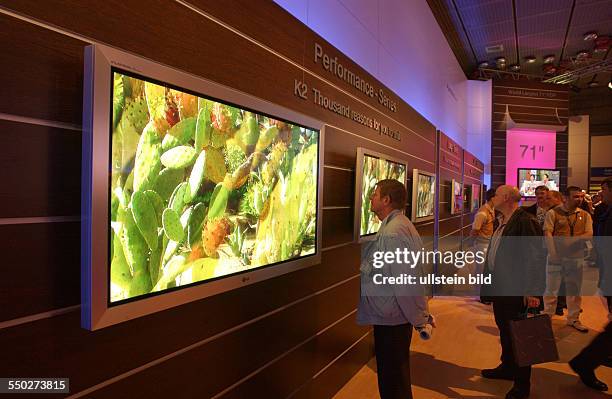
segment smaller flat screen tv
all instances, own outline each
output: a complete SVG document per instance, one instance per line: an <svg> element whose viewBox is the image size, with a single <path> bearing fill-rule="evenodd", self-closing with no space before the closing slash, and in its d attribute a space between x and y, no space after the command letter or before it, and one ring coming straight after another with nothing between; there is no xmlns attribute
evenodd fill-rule
<svg viewBox="0 0 612 399"><path fill-rule="evenodd" d="M471 199L470 203L471 207L470 209L470 213L472 213L478 210L480 206L481 202L481 192L482 194L481 185L479 184L472 184L471 187Z"/></svg>
<svg viewBox="0 0 612 399"><path fill-rule="evenodd" d="M396 158L364 148L358 147L357 154L355 205L355 226L356 238L358 241L373 235L379 230L381 222L375 214L370 210L370 199L375 190L377 182L386 179L394 179L406 186L407 166L405 162Z"/></svg>
<svg viewBox="0 0 612 399"><path fill-rule="evenodd" d="M463 202L464 200L463 208L463 212L465 213L469 213L472 205L471 202L472 199L471 194L471 185L466 184L464 185L463 186Z"/></svg>
<svg viewBox="0 0 612 399"><path fill-rule="evenodd" d="M434 174L420 170L414 168L413 173L412 213L412 221L415 222L430 220L434 218L435 206L435 196L436 178Z"/></svg>
<svg viewBox="0 0 612 399"><path fill-rule="evenodd" d="M451 194L451 214L458 214L462 212L463 206L463 195L461 182L454 179L452 179L451 186L452 193Z"/></svg>
<svg viewBox="0 0 612 399"><path fill-rule="evenodd" d="M523 197L535 197L535 191L538 186L544 185L550 189L550 190L559 191L560 183L560 171L553 169L543 169L523 168L519 168L517 172L517 180L520 193Z"/></svg>

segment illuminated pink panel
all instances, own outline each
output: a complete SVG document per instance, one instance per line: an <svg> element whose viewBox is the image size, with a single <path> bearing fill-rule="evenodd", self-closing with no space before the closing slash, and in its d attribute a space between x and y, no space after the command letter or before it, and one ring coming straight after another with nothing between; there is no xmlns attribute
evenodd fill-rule
<svg viewBox="0 0 612 399"><path fill-rule="evenodd" d="M517 168L524 168L554 169L556 160L556 132L550 131L543 131L516 129L512 129L506 131L506 184L517 186Z"/></svg>

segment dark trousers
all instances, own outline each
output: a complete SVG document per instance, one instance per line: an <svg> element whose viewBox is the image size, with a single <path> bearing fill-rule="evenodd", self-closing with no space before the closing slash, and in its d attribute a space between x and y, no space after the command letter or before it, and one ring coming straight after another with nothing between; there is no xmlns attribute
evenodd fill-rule
<svg viewBox="0 0 612 399"><path fill-rule="evenodd" d="M572 361L580 368L589 370L593 370L603 364L605 360L612 355L612 322L610 322L602 333L598 334L593 341L578 354Z"/></svg>
<svg viewBox="0 0 612 399"><path fill-rule="evenodd" d="M531 366L522 367L518 367L515 360L513 352L509 325L511 320L518 319L525 310L525 306L523 297L495 297L493 303L493 310L496 323L500 332L500 338L502 350L501 361L503 367L511 371L514 375L514 382L517 387L529 389L530 385Z"/></svg>
<svg viewBox="0 0 612 399"><path fill-rule="evenodd" d="M378 386L381 399L412 399L410 375L410 362L409 364L411 338L413 329L411 324L407 323L402 325L390 326L374 325L374 339L377 368Z"/></svg>

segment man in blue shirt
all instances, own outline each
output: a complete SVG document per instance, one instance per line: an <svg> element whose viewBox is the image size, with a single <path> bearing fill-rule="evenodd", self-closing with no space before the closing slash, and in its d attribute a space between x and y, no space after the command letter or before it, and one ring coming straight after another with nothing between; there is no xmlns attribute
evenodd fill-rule
<svg viewBox="0 0 612 399"><path fill-rule="evenodd" d="M396 254L400 251L420 251L424 248L420 237L413 224L404 214L407 194L404 185L393 179L380 180L371 198L371 209L382 222L380 228L373 241L365 243L362 249L361 274L361 295L357 313L357 322L361 325L373 325L379 392L382 399L400 399L412 398L409 361L412 330L413 326L420 328L433 323L433 319L429 313L424 288L418 284L418 278L422 273L422 264L411 265L399 259L376 263L372 261L381 258L375 254ZM402 276L413 276L417 278L417 284L395 283L380 284L382 277L398 278Z"/></svg>

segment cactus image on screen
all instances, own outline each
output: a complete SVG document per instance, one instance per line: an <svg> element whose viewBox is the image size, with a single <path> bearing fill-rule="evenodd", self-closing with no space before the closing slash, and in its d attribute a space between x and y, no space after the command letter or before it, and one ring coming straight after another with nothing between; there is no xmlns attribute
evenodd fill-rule
<svg viewBox="0 0 612 399"><path fill-rule="evenodd" d="M386 179L394 179L399 181L404 185L406 177L406 169L405 165L371 156L366 154L363 161L362 198L360 233L361 236L367 235L375 233L379 230L381 222L375 214L370 209L370 199L375 190L376 185L378 181Z"/></svg>
<svg viewBox="0 0 612 399"><path fill-rule="evenodd" d="M417 218L432 216L434 215L435 187L435 177L423 174L418 174L417 182L416 215Z"/></svg>
<svg viewBox="0 0 612 399"><path fill-rule="evenodd" d="M114 69L111 114L110 217L110 302L115 303L141 296L314 254L316 246L319 135L318 131L148 81Z"/></svg>

